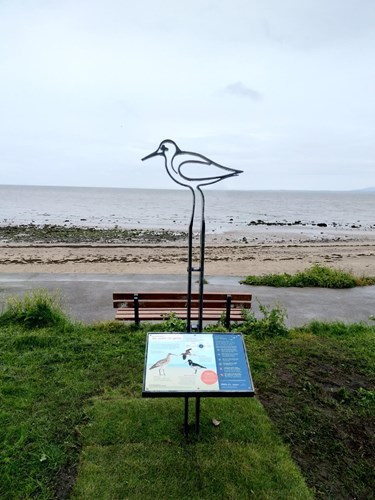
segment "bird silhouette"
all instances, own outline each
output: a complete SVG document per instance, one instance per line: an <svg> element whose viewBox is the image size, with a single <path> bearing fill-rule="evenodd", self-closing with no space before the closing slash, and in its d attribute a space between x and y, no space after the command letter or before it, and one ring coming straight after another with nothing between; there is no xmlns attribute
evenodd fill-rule
<svg viewBox="0 0 375 500"><path fill-rule="evenodd" d="M159 375L162 375L162 371L165 376L165 372L164 367L171 362L170 361L171 356L176 356L175 354L169 353L168 353L166 357L155 362L149 369L152 370L152 369L159 368Z"/></svg>
<svg viewBox="0 0 375 500"><path fill-rule="evenodd" d="M204 270L205 230L205 201L204 194L201 188L208 185L214 184L230 177L238 176L242 171L221 165L198 153L181 150L173 140L167 139L161 142L157 150L143 158L142 161L159 156L164 158L164 163L167 173L173 181L182 186L189 188L193 197L193 203L188 235L188 269L187 312L187 332L192 332L191 319L191 313L192 272L199 272L199 308L198 331L202 331L203 327L203 304ZM196 192L200 194L201 206L200 233L200 250L199 265L194 267L193 264L193 230L196 200Z"/></svg>
<svg viewBox="0 0 375 500"><path fill-rule="evenodd" d="M200 368L205 369L207 368L199 364L192 361L193 360L188 360L188 363L191 368L195 370L195 374L198 372L196 371Z"/></svg>
<svg viewBox="0 0 375 500"><path fill-rule="evenodd" d="M236 176L243 171L221 165L198 153L181 150L173 140L167 139L162 141L157 150L143 158L142 161L149 159L156 156L160 156L164 157L165 163L165 167L169 176L178 184L191 188L213 184L230 177Z"/></svg>
<svg viewBox="0 0 375 500"><path fill-rule="evenodd" d="M184 353L181 353L181 355L184 361L187 357L187 356L191 356L191 352L192 348L187 348L189 349L186 349Z"/></svg>

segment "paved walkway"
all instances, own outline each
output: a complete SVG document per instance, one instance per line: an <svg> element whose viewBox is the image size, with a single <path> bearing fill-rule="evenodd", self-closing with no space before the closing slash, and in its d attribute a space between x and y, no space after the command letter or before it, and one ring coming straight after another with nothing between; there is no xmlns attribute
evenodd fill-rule
<svg viewBox="0 0 375 500"><path fill-rule="evenodd" d="M8 295L22 294L33 289L42 288L52 291L58 290L62 295L66 310L73 319L88 323L114 319L114 312L112 305L112 291L186 291L187 275L132 275L82 274L0 273L0 311ZM257 301L264 305L279 303L288 310L287 325L292 326L299 326L307 323L314 319L325 321L341 320L347 322L368 321L370 315L375 315L375 286L341 290L336 290L305 288L284 288L256 287L238 284L241 277L215 276L206 276L208 283L205 287L206 291L228 292L249 291L254 295L254 312L258 311Z"/></svg>

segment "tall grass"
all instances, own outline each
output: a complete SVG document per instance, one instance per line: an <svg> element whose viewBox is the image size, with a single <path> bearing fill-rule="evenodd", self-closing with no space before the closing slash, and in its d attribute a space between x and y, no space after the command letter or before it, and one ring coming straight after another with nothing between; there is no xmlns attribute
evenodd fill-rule
<svg viewBox="0 0 375 500"><path fill-rule="evenodd" d="M295 328L295 331L302 332L307 332L316 335L327 336L331 335L335 336L360 335L371 330L375 331L375 328L363 322L359 323L347 323L339 321L331 322L323 322L315 320L308 324L299 328Z"/></svg>
<svg viewBox="0 0 375 500"><path fill-rule="evenodd" d="M358 277L348 272L327 267L319 264L315 264L311 268L293 275L287 273L279 274L270 274L261 276L248 275L241 283L250 285L259 286L287 287L310 287L333 288L341 289L346 288L352 288L358 286L366 286L375 284L375 277Z"/></svg>
<svg viewBox="0 0 375 500"><path fill-rule="evenodd" d="M60 297L56 294L50 294L47 290L38 289L25 294L21 297L15 296L9 297L6 303L5 309L0 316L0 325L13 325L17 324L29 329L34 329L55 326L64 327L70 323L67 317L62 310Z"/></svg>

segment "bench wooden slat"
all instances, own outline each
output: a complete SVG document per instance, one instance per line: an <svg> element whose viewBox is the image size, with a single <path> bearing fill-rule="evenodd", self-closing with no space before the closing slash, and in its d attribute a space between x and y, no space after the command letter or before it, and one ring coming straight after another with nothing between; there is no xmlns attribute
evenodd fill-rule
<svg viewBox="0 0 375 500"><path fill-rule="evenodd" d="M146 300L140 299L138 303L140 308L155 308L160 307L165 309L170 308L182 308L187 306L187 301L183 300ZM119 301L114 302L114 308L134 308L134 300L129 300L127 301ZM204 300L203 305L204 308L215 308L223 306L223 301L214 301ZM231 308L238 308L245 307L251 304L251 301L232 301ZM199 301L195 300L191 302L191 308L199 308Z"/></svg>
<svg viewBox="0 0 375 500"><path fill-rule="evenodd" d="M148 309L146 310L140 310L139 315L140 319L159 319L169 315L169 313L174 313L177 317L186 318L186 309L174 309L170 311L163 310L157 309ZM221 319L222 314L226 312L222 309L216 309L212 310L203 310L203 319ZM118 309L116 313L116 319L129 318L134 319L134 312L130 309ZM242 310L238 310L240 309L231 312L231 319L243 317ZM199 309L191 309L191 315L192 319L198 319L199 315Z"/></svg>
<svg viewBox="0 0 375 500"><path fill-rule="evenodd" d="M160 314L167 315L171 312L173 312L186 315L186 308L175 308L171 309L167 308L168 309L162 308L148 308L146 309L140 309L139 314L141 315L145 315L149 313L153 314L156 312ZM216 308L214 309L204 309L203 312L206 315L218 315L224 312L223 308ZM117 315L132 313L132 309L126 308L119 308L116 312ZM232 313L238 315L242 313L242 309L236 309L232 311ZM199 311L198 307L190 310L193 311Z"/></svg>
<svg viewBox="0 0 375 500"><path fill-rule="evenodd" d="M138 295L139 299L145 300L149 300L156 299L162 297L163 300L187 300L187 293L183 292L114 292L113 295L113 301L126 301L134 299L134 295ZM251 294L245 293L236 293L230 294L226 293L206 292L204 294L204 300L220 300L225 301L228 295L235 297L239 301L247 301L251 298ZM192 300L199 300L199 293L194 292L192 295Z"/></svg>

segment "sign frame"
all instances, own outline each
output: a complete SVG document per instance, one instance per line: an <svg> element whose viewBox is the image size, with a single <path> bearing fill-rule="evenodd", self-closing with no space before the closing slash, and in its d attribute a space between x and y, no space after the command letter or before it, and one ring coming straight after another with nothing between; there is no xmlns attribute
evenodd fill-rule
<svg viewBox="0 0 375 500"><path fill-rule="evenodd" d="M164 332L148 332L146 342L143 380L142 391L142 397L146 398L171 397L183 397L187 398L192 397L198 398L203 397L254 397L255 391L248 358L242 333L234 332L227 333L219 332L202 333ZM246 383L249 383L250 388L230 389L221 389L220 387L213 390L198 389L194 390L186 389L147 389L148 375L150 368L148 360L153 357L151 352L150 354L151 336L164 336L167 343L173 342L175 335L176 344L178 339L182 337L182 343L186 337L193 345L194 339L198 342L200 338L212 340L211 353L211 359L214 354L217 379L223 380L218 374L217 359L219 350L215 344L215 338L222 340L225 338L229 340L236 336L237 350L236 354L240 357L239 361L242 372L246 371L245 378L247 377ZM163 363L160 367L156 365L155 370L164 368ZM174 356L182 356L182 354L170 354ZM199 366L198 370L202 371L204 367ZM206 370L206 372L214 372L214 370ZM192 357L189 353L185 358ZM162 370L158 375L162 376ZM221 384L218 380L217 385ZM154 356L152 361L156 360ZM188 363L189 359L184 362Z"/></svg>

